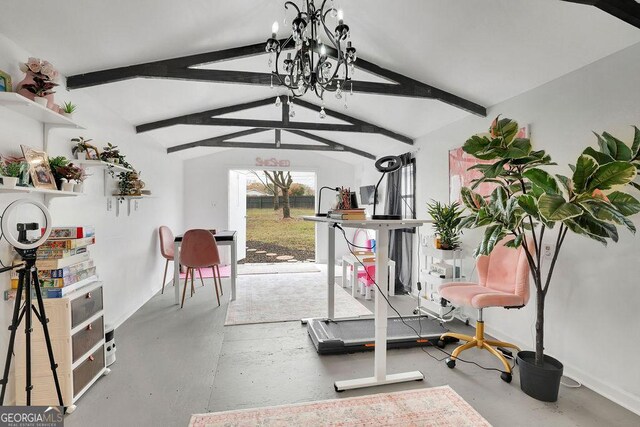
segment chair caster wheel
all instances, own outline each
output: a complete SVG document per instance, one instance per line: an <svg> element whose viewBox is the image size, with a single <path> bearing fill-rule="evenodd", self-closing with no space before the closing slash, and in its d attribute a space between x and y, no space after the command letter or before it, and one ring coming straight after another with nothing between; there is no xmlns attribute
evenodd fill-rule
<svg viewBox="0 0 640 427"><path fill-rule="evenodd" d="M414 315L416 315L420 312L419 311L418 309L414 309L413 312Z"/></svg>
<svg viewBox="0 0 640 427"><path fill-rule="evenodd" d="M510 383L512 380L512 373L502 372L500 376L502 380L506 382L506 383Z"/></svg>
<svg viewBox="0 0 640 427"><path fill-rule="evenodd" d="M456 363L455 359L447 358L445 361L447 366L451 369L453 369L455 367Z"/></svg>
<svg viewBox="0 0 640 427"><path fill-rule="evenodd" d="M438 340L437 342L437 346L440 348L445 348L446 343L445 342L444 340Z"/></svg>

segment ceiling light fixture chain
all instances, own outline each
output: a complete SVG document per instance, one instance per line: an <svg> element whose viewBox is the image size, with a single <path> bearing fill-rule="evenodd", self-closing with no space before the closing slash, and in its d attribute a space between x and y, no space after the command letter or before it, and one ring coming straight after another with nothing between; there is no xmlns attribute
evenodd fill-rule
<svg viewBox="0 0 640 427"><path fill-rule="evenodd" d="M301 9L292 0L284 3L285 10L294 9L297 15L291 22L292 34L281 44L277 38L279 26L277 20L272 27L272 35L267 41L265 49L269 54L269 68L281 86L286 86L293 98L301 97L310 90L324 101L324 92L334 92L337 99L341 99L345 90L345 85L350 81L349 92L353 93L351 79L355 70L356 50L350 40L350 29L344 22L343 11L327 5L327 0L323 0L320 7L316 7L314 0L303 0ZM326 34L328 45L336 51L336 58L329 58L327 47L323 42L321 36L322 31ZM335 28L332 32L327 24L327 16L337 20ZM281 60L281 55L287 49L287 57Z"/></svg>

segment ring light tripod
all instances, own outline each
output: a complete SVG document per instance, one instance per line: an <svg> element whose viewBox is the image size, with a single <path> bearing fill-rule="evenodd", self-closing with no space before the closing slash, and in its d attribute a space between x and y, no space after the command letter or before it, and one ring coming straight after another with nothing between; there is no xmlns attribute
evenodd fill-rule
<svg viewBox="0 0 640 427"><path fill-rule="evenodd" d="M18 287L13 312L12 322L9 328L11 330L3 377L0 381L1 386L0 397L0 406L3 405L14 348L16 333L24 318L25 323L26 377L26 405L31 406L31 393L33 388L31 374L31 353L32 311L41 324L44 335L57 395L60 406L64 407L51 341L47 324L49 320L46 316L38 276L38 272L35 266L37 249L49 236L51 232L51 218L48 210L43 204L37 201L26 199L20 199L10 204L5 210L2 216L1 227L4 236L22 258L24 264L20 267ZM39 229L39 223L17 223L17 229L19 233L17 241L9 231L9 215L15 208L25 204L33 204L41 210L45 217L45 231L38 240L32 241L27 240L27 231ZM32 286L35 292L37 307L32 303ZM22 302L23 290L25 295L24 306Z"/></svg>
<svg viewBox="0 0 640 427"><path fill-rule="evenodd" d="M402 219L402 215L392 215L388 214L384 215L376 215L376 205L378 198L378 188L381 182L387 173L396 171L402 167L402 159L398 156L384 156L377 160L375 164L376 169L380 172L382 172L382 176L376 185L374 193L374 206L372 218L374 220L395 220ZM384 165L385 162L388 165Z"/></svg>

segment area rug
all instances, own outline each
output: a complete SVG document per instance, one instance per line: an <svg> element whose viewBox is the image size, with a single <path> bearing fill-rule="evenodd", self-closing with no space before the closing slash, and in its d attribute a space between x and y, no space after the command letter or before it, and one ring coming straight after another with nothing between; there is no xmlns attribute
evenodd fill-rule
<svg viewBox="0 0 640 427"><path fill-rule="evenodd" d="M433 388L379 394L350 398L329 400L316 402L204 414L192 415L188 427L214 427L218 426L239 427L269 426L276 427L303 426L307 427L384 426L421 427L431 426L444 427L483 427L491 425L461 397L447 385Z"/></svg>
<svg viewBox="0 0 640 427"><path fill-rule="evenodd" d="M306 273L320 272L320 269L313 263L286 263L282 262L280 263L262 263L242 264L238 265L238 275L274 274Z"/></svg>
<svg viewBox="0 0 640 427"><path fill-rule="evenodd" d="M236 295L236 300L229 303L225 325L265 323L288 321L298 321L303 318L316 317L322 317L327 315L327 294L326 275L321 273L309 273L307 274L271 274L247 276L239 276L237 280ZM335 286L335 311L336 317L352 317L372 314L370 310L365 307L339 286Z"/></svg>

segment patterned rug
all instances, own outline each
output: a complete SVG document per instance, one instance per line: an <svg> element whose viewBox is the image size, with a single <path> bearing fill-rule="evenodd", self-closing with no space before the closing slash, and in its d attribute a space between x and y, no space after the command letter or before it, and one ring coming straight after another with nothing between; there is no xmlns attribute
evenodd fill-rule
<svg viewBox="0 0 640 427"><path fill-rule="evenodd" d="M488 422L454 391L448 386L381 394L298 404L204 414L192 415L189 427L251 427L258 426L281 427L299 426L312 427L380 426L425 427L431 426L444 427L470 427L491 426Z"/></svg>
<svg viewBox="0 0 640 427"><path fill-rule="evenodd" d="M237 280L237 291L236 300L229 303L225 325L265 323L288 321L298 321L303 318L316 317L322 317L327 315L327 295L326 274L320 273L305 273L303 274L268 274L249 276L239 276ZM361 304L339 286L335 286L335 309L336 317L352 317L372 314L370 310Z"/></svg>

